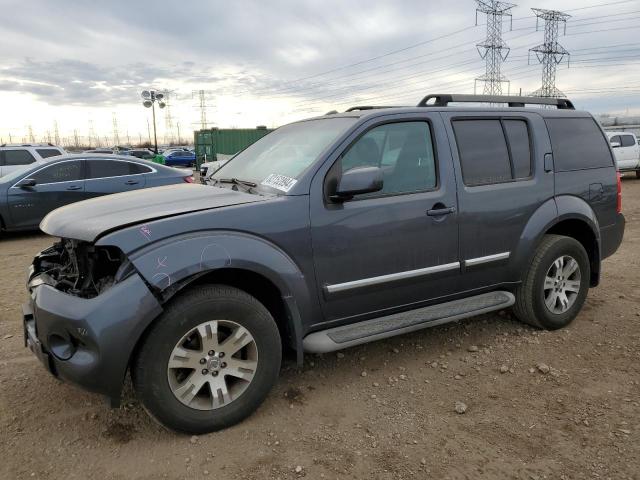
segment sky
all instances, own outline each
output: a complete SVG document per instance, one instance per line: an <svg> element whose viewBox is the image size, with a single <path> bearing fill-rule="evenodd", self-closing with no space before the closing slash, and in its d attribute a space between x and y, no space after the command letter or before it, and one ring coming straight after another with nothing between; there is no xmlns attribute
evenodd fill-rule
<svg viewBox="0 0 640 480"><path fill-rule="evenodd" d="M56 125L60 142L73 143L76 134L81 144L98 137L102 143L113 144L115 119L120 144L147 140L151 111L143 107L140 93L146 89L169 91L169 108L156 111L158 133L161 142L180 137L186 142L202 124L198 90L204 90L207 126L252 128L258 125L275 126L355 105L415 105L427 93L474 93L474 79L484 73L484 63L475 47L486 37L486 17L477 14L475 0L372 0L168 1L0 0L3 20L0 24L0 143L29 141L31 131L36 141L55 138ZM532 7L561 10L571 15L557 40L571 55L558 63L556 85L580 108L613 115L640 115L640 0L540 0L518 2L503 23L503 39L510 49L501 71L510 82L503 85L504 93L531 93L541 85L541 66L529 49L543 43L543 22L537 26Z"/></svg>

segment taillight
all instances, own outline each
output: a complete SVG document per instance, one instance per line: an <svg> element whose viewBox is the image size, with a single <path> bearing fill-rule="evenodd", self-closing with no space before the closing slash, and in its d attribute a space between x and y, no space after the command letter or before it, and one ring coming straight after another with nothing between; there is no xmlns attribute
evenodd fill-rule
<svg viewBox="0 0 640 480"><path fill-rule="evenodd" d="M192 176L187 176L182 179L187 183L194 183L194 177Z"/></svg>
<svg viewBox="0 0 640 480"><path fill-rule="evenodd" d="M617 172L617 204L616 209L617 213L621 213L622 209L622 193L621 180L621 176L620 172Z"/></svg>

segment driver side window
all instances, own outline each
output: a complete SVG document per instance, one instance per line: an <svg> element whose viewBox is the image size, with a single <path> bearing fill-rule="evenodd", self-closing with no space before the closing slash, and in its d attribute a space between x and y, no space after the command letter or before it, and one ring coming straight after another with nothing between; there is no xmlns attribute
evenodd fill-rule
<svg viewBox="0 0 640 480"><path fill-rule="evenodd" d="M366 195L366 197L423 191L435 188L437 183L435 158L430 128L428 122L402 122L382 125L371 129L356 141L343 156L341 162L341 169L342 173L356 167L378 167L382 169L383 175L383 187L382 191Z"/></svg>

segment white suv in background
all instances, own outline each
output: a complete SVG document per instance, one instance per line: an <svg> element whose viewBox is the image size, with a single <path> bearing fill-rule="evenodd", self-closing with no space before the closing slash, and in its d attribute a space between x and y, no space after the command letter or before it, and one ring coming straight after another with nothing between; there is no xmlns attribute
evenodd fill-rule
<svg viewBox="0 0 640 480"><path fill-rule="evenodd" d="M2 144L0 147L0 177L17 170L25 169L35 163L45 163L48 158L68 153L63 148L55 146L51 144Z"/></svg>
<svg viewBox="0 0 640 480"><path fill-rule="evenodd" d="M618 170L622 172L635 171L638 178L640 178L640 146L637 137L632 133L621 131L617 132L612 131L606 132L615 155Z"/></svg>

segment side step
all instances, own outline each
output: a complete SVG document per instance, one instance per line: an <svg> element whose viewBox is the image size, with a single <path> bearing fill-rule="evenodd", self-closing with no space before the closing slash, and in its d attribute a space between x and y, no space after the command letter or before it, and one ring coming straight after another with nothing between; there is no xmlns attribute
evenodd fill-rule
<svg viewBox="0 0 640 480"><path fill-rule="evenodd" d="M504 291L496 291L454 301L372 319L353 324L333 328L308 334L303 340L304 351L311 353L326 353L422 329L509 307L514 304L515 298L512 293Z"/></svg>

